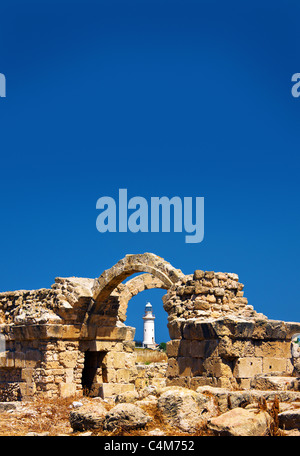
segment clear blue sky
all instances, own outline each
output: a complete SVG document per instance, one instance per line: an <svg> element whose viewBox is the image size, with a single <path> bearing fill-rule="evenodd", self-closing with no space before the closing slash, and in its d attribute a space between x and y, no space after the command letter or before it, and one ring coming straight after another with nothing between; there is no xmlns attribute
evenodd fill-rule
<svg viewBox="0 0 300 456"><path fill-rule="evenodd" d="M299 154L300 100L291 96L291 75L300 71L300 33L299 24L300 6L298 1L253 1L129 0L125 1L54 0L50 1L5 1L1 3L0 32L0 70L7 78L7 97L0 99L0 142L1 164L0 195L0 291L50 287L56 276L96 277L128 253L154 252L187 273L200 269L238 273L250 304L271 318L289 321L300 321L299 299ZM99 233L96 229L96 200L102 196L117 196L119 188L128 188L128 196L182 196L205 196L205 238L201 244L186 244L181 233ZM161 291L141 294L130 303L127 323L139 325L146 301L150 298L157 316L157 341L168 339L165 317L160 299Z"/></svg>

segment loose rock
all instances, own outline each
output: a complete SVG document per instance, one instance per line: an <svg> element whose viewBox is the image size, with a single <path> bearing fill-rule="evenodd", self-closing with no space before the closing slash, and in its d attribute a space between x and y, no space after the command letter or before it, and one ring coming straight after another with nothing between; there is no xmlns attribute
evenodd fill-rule
<svg viewBox="0 0 300 456"><path fill-rule="evenodd" d="M173 387L169 387L160 397L158 401L158 408L161 412L166 422L173 426L175 426L186 432L193 432L203 425L205 419L209 416L217 415L217 409L212 398L205 395L186 388Z"/></svg>
<svg viewBox="0 0 300 456"><path fill-rule="evenodd" d="M121 403L112 408L106 415L103 427L104 429L109 431L113 431L118 428L126 430L136 429L140 429L145 427L147 423L151 421L151 417L144 411L139 407L133 404L127 403Z"/></svg>
<svg viewBox="0 0 300 456"><path fill-rule="evenodd" d="M70 424L74 431L85 431L90 429L101 428L103 424L107 411L102 404L92 405L86 405L75 409L71 411L69 416Z"/></svg>
<svg viewBox="0 0 300 456"><path fill-rule="evenodd" d="M231 410L217 417L212 418L208 420L207 426L215 435L224 436L263 436L269 434L270 425L272 420L270 416L267 412L263 411L256 413L254 411L248 410L239 407Z"/></svg>

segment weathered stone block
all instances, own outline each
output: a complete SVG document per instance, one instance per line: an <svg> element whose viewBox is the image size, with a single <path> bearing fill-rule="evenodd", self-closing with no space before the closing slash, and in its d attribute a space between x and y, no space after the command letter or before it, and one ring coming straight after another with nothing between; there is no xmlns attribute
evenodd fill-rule
<svg viewBox="0 0 300 456"><path fill-rule="evenodd" d="M256 341L255 346L255 356L260 357L280 357L291 358L291 342L279 340L280 341L272 341L266 340L268 341Z"/></svg>
<svg viewBox="0 0 300 456"><path fill-rule="evenodd" d="M204 271L200 270L196 270L195 269L194 274L193 276L194 280L199 280L203 278L204 276Z"/></svg>
<svg viewBox="0 0 300 456"><path fill-rule="evenodd" d="M207 287L205 287L201 284L196 282L195 287L195 293L198 294L203 294L205 295L211 293L209 292L213 292L213 288Z"/></svg>
<svg viewBox="0 0 300 456"><path fill-rule="evenodd" d="M202 298L197 297L194 302L194 309L197 310L202 310L206 311L210 309L211 308L211 304L205 300L201 299Z"/></svg>
<svg viewBox="0 0 300 456"><path fill-rule="evenodd" d="M182 326L185 321L184 319L177 319L170 322L167 325L169 330L170 338L173 339L181 339L182 337Z"/></svg>
<svg viewBox="0 0 300 456"><path fill-rule="evenodd" d="M262 358L263 362L262 365L263 373L276 372L286 372L286 359L280 358L269 358L265 357L267 358Z"/></svg>
<svg viewBox="0 0 300 456"><path fill-rule="evenodd" d="M232 358L254 357L254 346L251 340L236 340L232 339L227 336L221 338L218 347L219 353L223 358L234 359Z"/></svg>
<svg viewBox="0 0 300 456"><path fill-rule="evenodd" d="M244 357L246 358L240 358L236 361L235 366L233 370L233 375L237 378L250 378L258 374L261 374L263 370L262 362L262 358L248 357Z"/></svg>
<svg viewBox="0 0 300 456"><path fill-rule="evenodd" d="M179 345L181 340L179 339L177 340L172 340L167 342L166 347L166 352L168 357L177 357L179 352Z"/></svg>
<svg viewBox="0 0 300 456"><path fill-rule="evenodd" d="M189 362L191 366L191 376L193 377L197 377L201 375L205 372L204 365L204 360L201 358L191 358L189 361Z"/></svg>
<svg viewBox="0 0 300 456"><path fill-rule="evenodd" d="M221 358L217 357L212 357L204 360L203 365L204 368L206 373L215 377L232 377L233 373L232 374L231 364L225 360Z"/></svg>
<svg viewBox="0 0 300 456"><path fill-rule="evenodd" d="M125 368L126 353L122 352L117 352L111 351L105 355L103 362L106 366L108 368L113 368L118 369Z"/></svg>
<svg viewBox="0 0 300 456"><path fill-rule="evenodd" d="M22 380L24 380L27 384L32 383L33 373L34 375L35 369L33 368L23 368L21 371L21 376Z"/></svg>
<svg viewBox="0 0 300 456"><path fill-rule="evenodd" d="M64 398L69 397L75 395L76 391L76 384L72 383L65 383L61 382L60 384L59 382L59 395Z"/></svg>
<svg viewBox="0 0 300 456"><path fill-rule="evenodd" d="M179 346L179 351L178 355L182 357L189 357L191 353L191 341L187 340L181 340Z"/></svg>
<svg viewBox="0 0 300 456"><path fill-rule="evenodd" d="M129 370L127 369L117 369L116 374L116 379L117 383L129 383Z"/></svg>
<svg viewBox="0 0 300 456"><path fill-rule="evenodd" d="M191 375L191 370L192 358L188 357L179 357L177 358L178 368L178 375L186 377Z"/></svg>
<svg viewBox="0 0 300 456"><path fill-rule="evenodd" d="M128 391L132 391L136 390L134 384L107 383L103 383L100 387L100 391L99 392L101 397L105 399L105 398L124 393Z"/></svg>
<svg viewBox="0 0 300 456"><path fill-rule="evenodd" d="M34 396L34 395L36 392L36 384L34 383L30 383L20 382L19 385L21 398L24 400L26 400L26 398Z"/></svg>
<svg viewBox="0 0 300 456"><path fill-rule="evenodd" d="M59 361L64 367L69 368L73 368L76 366L78 354L77 351L67 351L59 353Z"/></svg>
<svg viewBox="0 0 300 456"><path fill-rule="evenodd" d="M42 353L38 350L26 350L25 355L25 361L26 367L35 367L37 363L41 361L42 357Z"/></svg>
<svg viewBox="0 0 300 456"><path fill-rule="evenodd" d="M191 343L191 348L190 353L192 357L197 358L207 358L211 356L218 356L219 352L218 351L218 347L219 341L212 339L214 340L202 340L200 341L196 340L192 340Z"/></svg>
<svg viewBox="0 0 300 456"><path fill-rule="evenodd" d="M183 337L184 339L193 340L200 340L215 339L216 337L216 333L211 323L207 323L202 321L193 320L195 321L188 321L184 324L183 329Z"/></svg>
<svg viewBox="0 0 300 456"><path fill-rule="evenodd" d="M169 377L173 378L179 376L179 368L178 364L177 359L173 358L169 358L168 363L167 371L166 372L166 376Z"/></svg>

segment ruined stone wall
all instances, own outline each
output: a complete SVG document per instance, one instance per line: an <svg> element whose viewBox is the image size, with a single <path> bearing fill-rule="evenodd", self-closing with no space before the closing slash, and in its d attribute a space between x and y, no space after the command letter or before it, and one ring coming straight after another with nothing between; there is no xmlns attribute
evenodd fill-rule
<svg viewBox="0 0 300 456"><path fill-rule="evenodd" d="M149 387L162 388L166 386L166 374L168 363L160 362L162 363L152 363L148 365L139 362L136 366L136 372L134 381L136 390L140 390Z"/></svg>
<svg viewBox="0 0 300 456"><path fill-rule="evenodd" d="M290 375L294 373L294 367L291 346L291 340L294 333L298 331L300 325L296 323L287 323L270 320L262 314L257 312L250 306L242 291L244 286L239 282L237 274L208 272L196 270L194 274L186 277L168 290L167 294L163 298L165 310L169 311L168 326L170 331L171 341L167 343L167 352L169 359L167 373L167 384L185 386L195 389L203 385L250 388L252 379L256 376L269 374Z"/></svg>
<svg viewBox="0 0 300 456"><path fill-rule="evenodd" d="M208 318L219 318L225 316L231 315L249 318L257 317L266 318L262 314L258 314L249 303L243 292L244 285L240 283L238 275L233 273L225 273L208 271L196 270L193 275L186 275L174 285L170 287L167 293L163 298L164 308L169 313L169 327L172 328L172 322L194 318L205 320Z"/></svg>
<svg viewBox="0 0 300 456"><path fill-rule="evenodd" d="M128 255L113 267L102 274L99 279L72 278L57 278L50 289L0 293L0 336L5 339L5 348L0 350L0 401L15 398L28 398L38 394L53 397L81 394L86 387L92 395L111 395L145 386L145 382L185 386L194 389L201 385L228 386L235 388L249 388L255 385L254 379L262 375L295 375L299 370L299 351L294 356L291 349L293 335L300 334L300 324L274 321L255 311L244 296L243 285L236 274L197 270L191 275L185 275L154 254ZM168 361L165 378L155 369L136 366L136 356L133 342L135 330L123 324L129 299L139 292L154 287L167 289L162 305L168 314L168 326L171 340L167 344ZM137 277L124 284L119 283L122 278L146 270L148 274Z"/></svg>
<svg viewBox="0 0 300 456"><path fill-rule="evenodd" d="M135 363L134 342L133 344L134 328L127 327L121 323L112 327L97 323L93 325L83 324L87 309L91 301L91 289L95 280L78 278L57 278L51 289L28 290L0 293L0 334L5 339L4 348L0 353L0 400L27 399L36 395L51 397L66 397L83 391L83 375L86 352L101 353L101 364L90 367L95 370L95 379L89 389L91 395L100 395L103 382L107 391L115 383L134 387L132 373Z"/></svg>

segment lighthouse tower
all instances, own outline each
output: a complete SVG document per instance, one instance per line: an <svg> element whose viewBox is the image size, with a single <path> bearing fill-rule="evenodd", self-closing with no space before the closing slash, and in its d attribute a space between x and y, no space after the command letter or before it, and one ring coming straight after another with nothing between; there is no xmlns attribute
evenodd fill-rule
<svg viewBox="0 0 300 456"><path fill-rule="evenodd" d="M145 313L143 317L144 323L144 332L143 347L146 348L156 348L155 337L154 323L155 317L152 312L152 305L148 302L145 307Z"/></svg>

